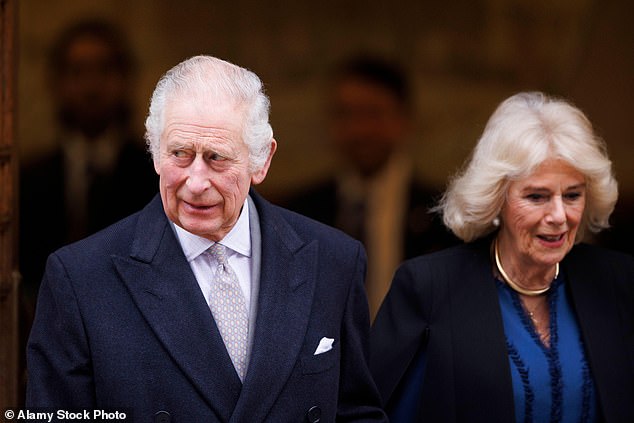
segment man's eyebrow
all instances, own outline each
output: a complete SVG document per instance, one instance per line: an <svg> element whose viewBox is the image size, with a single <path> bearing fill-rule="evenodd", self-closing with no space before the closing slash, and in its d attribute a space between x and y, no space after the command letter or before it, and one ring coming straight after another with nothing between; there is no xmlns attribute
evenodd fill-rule
<svg viewBox="0 0 634 423"><path fill-rule="evenodd" d="M169 140L166 142L166 146L173 147L191 147L193 142L185 140L171 139L173 140Z"/></svg>

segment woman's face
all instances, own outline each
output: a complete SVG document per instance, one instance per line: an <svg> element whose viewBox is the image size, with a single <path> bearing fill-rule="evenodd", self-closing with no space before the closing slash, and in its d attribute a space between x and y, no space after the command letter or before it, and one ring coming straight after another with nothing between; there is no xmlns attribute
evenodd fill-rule
<svg viewBox="0 0 634 423"><path fill-rule="evenodd" d="M501 212L502 223L499 235L499 242L501 253L505 258L517 271L536 266L550 268L562 260L574 245L576 234L583 215L586 202L585 178L580 172L562 160L548 160L542 164L529 176L511 183L508 190L506 202Z"/></svg>

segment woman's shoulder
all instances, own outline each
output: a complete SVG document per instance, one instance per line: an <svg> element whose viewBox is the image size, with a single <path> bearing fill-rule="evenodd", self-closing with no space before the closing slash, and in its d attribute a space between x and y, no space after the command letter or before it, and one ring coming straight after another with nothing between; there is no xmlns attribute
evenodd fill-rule
<svg viewBox="0 0 634 423"><path fill-rule="evenodd" d="M448 281L469 280L471 271L476 272L489 267L489 249L490 243L477 241L473 243L466 243L423 255L404 261L396 271L392 284L393 290L403 290L407 292L424 292L434 286L436 290L446 286Z"/></svg>
<svg viewBox="0 0 634 423"><path fill-rule="evenodd" d="M604 284L608 283L613 285L622 287L634 297L634 257L626 253L605 248L605 247L587 244L582 243L574 246L570 252L562 262L563 269L573 278L583 280L602 280Z"/></svg>
<svg viewBox="0 0 634 423"><path fill-rule="evenodd" d="M634 266L634 256L627 253L606 248L602 246L594 245L586 243L581 243L574 246L568 255L566 260L574 262L594 263L607 262L624 265L625 266Z"/></svg>
<svg viewBox="0 0 634 423"><path fill-rule="evenodd" d="M458 263L473 260L480 260L489 256L490 241L484 239L473 242L461 244L434 252L418 256L407 260L403 262L402 267L407 267L411 268L431 266L434 267L441 266L454 266Z"/></svg>

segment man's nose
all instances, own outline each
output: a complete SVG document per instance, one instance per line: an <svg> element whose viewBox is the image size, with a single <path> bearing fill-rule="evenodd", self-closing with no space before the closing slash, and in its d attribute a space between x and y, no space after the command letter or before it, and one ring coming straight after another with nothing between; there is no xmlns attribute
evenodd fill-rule
<svg viewBox="0 0 634 423"><path fill-rule="evenodd" d="M202 155L197 155L188 168L188 174L186 182L187 188L194 194L200 194L211 187L210 174L210 170Z"/></svg>

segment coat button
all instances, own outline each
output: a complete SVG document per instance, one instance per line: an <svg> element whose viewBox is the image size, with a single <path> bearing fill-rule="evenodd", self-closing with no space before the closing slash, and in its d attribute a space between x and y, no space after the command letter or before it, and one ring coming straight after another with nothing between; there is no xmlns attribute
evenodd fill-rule
<svg viewBox="0 0 634 423"><path fill-rule="evenodd" d="M154 423L170 423L171 421L171 416L169 412L165 411L160 411L156 413L155 414L154 419Z"/></svg>
<svg viewBox="0 0 634 423"><path fill-rule="evenodd" d="M310 423L319 423L321 418L321 410L318 406L313 406L308 410L307 414L307 418Z"/></svg>

